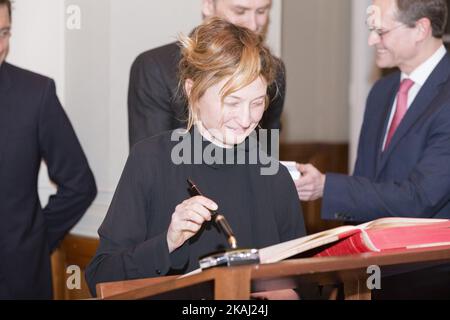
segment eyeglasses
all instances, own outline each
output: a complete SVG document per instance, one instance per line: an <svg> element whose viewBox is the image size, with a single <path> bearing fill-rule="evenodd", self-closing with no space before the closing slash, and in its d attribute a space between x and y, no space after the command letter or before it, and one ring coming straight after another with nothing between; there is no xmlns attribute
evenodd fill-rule
<svg viewBox="0 0 450 320"><path fill-rule="evenodd" d="M368 26L369 33L374 32L381 38L382 38L388 34L389 33L395 30L400 28L401 27L405 27L405 25L401 24L388 30L385 30L381 28L373 27Z"/></svg>
<svg viewBox="0 0 450 320"><path fill-rule="evenodd" d="M5 28L0 30L0 40L6 39L10 37L11 35L11 30L9 28Z"/></svg>

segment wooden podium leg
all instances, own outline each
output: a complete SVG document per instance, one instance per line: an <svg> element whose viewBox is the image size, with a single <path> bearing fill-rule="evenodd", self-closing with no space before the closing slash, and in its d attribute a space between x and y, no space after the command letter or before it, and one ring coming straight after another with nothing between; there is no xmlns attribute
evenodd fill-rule
<svg viewBox="0 0 450 320"><path fill-rule="evenodd" d="M371 292L367 285L366 281L358 280L360 281L348 282L344 283L344 288L345 300L371 300Z"/></svg>
<svg viewBox="0 0 450 320"><path fill-rule="evenodd" d="M251 280L251 268L243 268L241 269L230 269L225 271L219 276L215 278L214 289L214 296L215 300L250 300Z"/></svg>

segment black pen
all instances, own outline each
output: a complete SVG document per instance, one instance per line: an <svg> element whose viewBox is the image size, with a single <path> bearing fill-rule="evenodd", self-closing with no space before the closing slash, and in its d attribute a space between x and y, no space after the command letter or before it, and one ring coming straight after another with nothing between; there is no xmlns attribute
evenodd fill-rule
<svg viewBox="0 0 450 320"><path fill-rule="evenodd" d="M224 233L227 238L227 240L232 249L236 249L237 247L237 241L230 226L224 216L213 210L209 210L211 214L212 221L218 226L220 230ZM187 181L193 194L197 196L203 196L202 194L196 185L191 181L193 180L188 179Z"/></svg>

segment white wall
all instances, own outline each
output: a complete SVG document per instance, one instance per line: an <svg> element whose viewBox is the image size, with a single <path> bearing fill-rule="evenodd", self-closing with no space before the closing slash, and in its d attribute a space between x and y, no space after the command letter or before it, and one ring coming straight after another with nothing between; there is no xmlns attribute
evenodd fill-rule
<svg viewBox="0 0 450 320"><path fill-rule="evenodd" d="M288 0L283 3L283 57L287 67L288 87L285 106L283 140L296 143L303 142L350 142L349 167L351 173L353 170L367 95L377 75L374 63L374 53L367 43L368 33L365 23L367 9L372 0L341 0L337 1L323 0Z"/></svg>
<svg viewBox="0 0 450 320"><path fill-rule="evenodd" d="M281 57L282 55L282 40L283 36L282 34L283 30L282 29L283 7L283 0L272 0L272 7L270 21L270 27L268 31L267 40L268 45L272 51L276 56Z"/></svg>
<svg viewBox="0 0 450 320"><path fill-rule="evenodd" d="M65 88L64 67L65 62L64 1L46 0L15 0L13 6L13 22L12 27L11 50L7 60L12 63L33 71L52 77L56 81L57 85L58 94L61 100L64 101Z"/></svg>
<svg viewBox="0 0 450 320"><path fill-rule="evenodd" d="M13 45L9 61L32 70L48 75L56 80L59 95L76 131L96 178L99 194L93 205L72 232L81 235L96 237L98 228L105 216L128 154L128 136L127 95L130 66L137 55L144 51L176 40L179 32L188 33L201 22L200 0L65 0L17 0L14 13L14 36L11 40ZM275 0L272 15L272 24L268 41L276 54L281 55L281 0ZM67 30L65 22L69 16L66 12L66 8L71 5L76 5L81 11L81 29ZM41 173L40 192L43 205L54 190L49 183L44 169Z"/></svg>
<svg viewBox="0 0 450 320"><path fill-rule="evenodd" d="M283 51L282 55L287 69L287 89L285 105L283 115L283 126L282 137L285 142L300 143L322 142L339 143L348 141L349 103L349 95L351 23L351 0L288 0L283 3Z"/></svg>
<svg viewBox="0 0 450 320"><path fill-rule="evenodd" d="M353 172L354 165L356 158L360 131L361 129L367 96L374 81L374 50L368 46L368 31L365 27L366 11L371 4L371 0L352 0L352 50L350 86L350 139L349 172Z"/></svg>

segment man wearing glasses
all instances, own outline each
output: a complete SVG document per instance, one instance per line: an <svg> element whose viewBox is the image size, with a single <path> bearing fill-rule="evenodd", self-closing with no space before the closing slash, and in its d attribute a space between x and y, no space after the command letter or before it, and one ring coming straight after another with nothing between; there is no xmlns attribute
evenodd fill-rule
<svg viewBox="0 0 450 320"><path fill-rule="evenodd" d="M173 43L145 52L138 56L131 69L128 98L129 132L130 148L139 141L162 132L185 127L187 118L187 107L178 96L178 79L177 72L180 59L180 49L178 43ZM202 13L205 18L217 16L237 25L245 27L255 32L265 36L269 22L269 17L272 1L268 0L202 0ZM284 103L285 91L285 73L284 66L280 61L280 69L277 76L277 87L269 88L270 98L270 105L266 111L260 125L265 129L281 129L281 115Z"/></svg>
<svg viewBox="0 0 450 320"><path fill-rule="evenodd" d="M445 48L442 39L446 25L448 12L446 0L374 0L368 20L370 31L368 42L376 51L376 64L381 68L399 67L399 71L380 80L375 84L368 97L363 125L361 131L357 159L353 176L333 174L323 174L311 165L298 165L303 175L296 183L300 199L305 202L322 198L322 218L329 220L335 219L353 223L373 220L384 217L450 218L450 57ZM425 291L411 289L405 290L405 286L392 286L404 299L419 293L425 298L450 296L449 269L446 277L436 278L436 283L448 286L443 291L433 290L432 296ZM422 281L417 275L408 286L422 284L432 288L433 280L424 276Z"/></svg>
<svg viewBox="0 0 450 320"><path fill-rule="evenodd" d="M96 193L95 181L74 131L57 97L54 82L46 77L21 69L5 62L9 47L11 23L11 0L0 0L0 299L50 299L52 295L52 287L50 261L50 253L55 249L66 234L82 216L95 197ZM38 174L42 159L46 162L50 178L57 187L57 193L51 197L46 207L42 208L38 197L37 184Z"/></svg>

